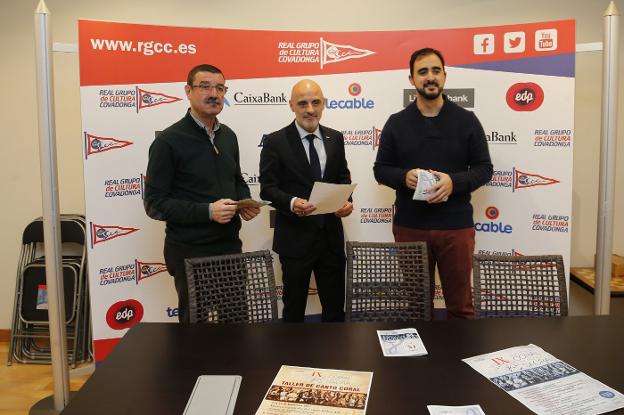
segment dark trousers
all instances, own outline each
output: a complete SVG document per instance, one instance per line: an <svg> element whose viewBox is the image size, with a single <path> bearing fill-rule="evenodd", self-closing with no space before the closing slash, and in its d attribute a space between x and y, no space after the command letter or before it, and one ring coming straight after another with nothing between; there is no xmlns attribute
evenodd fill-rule
<svg viewBox="0 0 624 415"><path fill-rule="evenodd" d="M282 298L284 306L282 316L283 322L303 322L308 295L311 273L314 272L318 293L322 308L321 318L323 322L344 321L345 273L345 257L344 252L337 253L329 250L325 227L317 230L318 235L312 248L302 257L293 258L280 255L280 260L282 268L283 292Z"/></svg>
<svg viewBox="0 0 624 415"><path fill-rule="evenodd" d="M227 254L242 253L242 246L239 239L238 243L231 241L223 246L199 246L176 244L170 243L166 241L164 247L164 257L168 272L173 276L176 290L178 297L178 318L181 323L190 323L189 308L188 287L184 260L188 258L204 257Z"/></svg>
<svg viewBox="0 0 624 415"><path fill-rule="evenodd" d="M393 225L393 231L396 242L425 241L428 247L429 272L431 280L431 297L433 301L435 286L435 266L437 265L447 310L450 317L472 319L474 314L473 310L471 282L472 262L475 244L475 228L467 228L451 230L423 230Z"/></svg>

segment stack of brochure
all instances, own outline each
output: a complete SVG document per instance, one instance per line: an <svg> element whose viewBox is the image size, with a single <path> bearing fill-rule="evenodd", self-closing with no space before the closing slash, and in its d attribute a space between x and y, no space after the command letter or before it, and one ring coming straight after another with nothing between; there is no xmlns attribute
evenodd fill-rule
<svg viewBox="0 0 624 415"><path fill-rule="evenodd" d="M393 356L419 356L426 355L427 351L416 329L414 328L406 328L408 329L390 330L378 330L377 332L379 340L384 356L390 357Z"/></svg>

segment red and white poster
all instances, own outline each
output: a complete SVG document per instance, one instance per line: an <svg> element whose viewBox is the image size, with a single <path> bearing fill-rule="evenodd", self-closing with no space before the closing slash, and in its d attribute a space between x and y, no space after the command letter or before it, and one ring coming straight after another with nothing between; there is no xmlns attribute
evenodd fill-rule
<svg viewBox="0 0 624 415"><path fill-rule="evenodd" d="M450 99L477 114L486 132L495 169L492 181L472 194L477 235L477 252L510 255L561 254L569 267L572 184L572 156L574 109L575 23L569 20L499 26L437 30L354 32L305 32L242 30L157 26L81 20L79 24L80 73L85 185L87 219L90 227L89 268L96 360L101 361L131 326L139 321L177 321L177 301L172 278L167 274L163 258L164 224L147 218L142 201L148 150L156 134L181 118L189 107L183 89L188 71L197 64L210 63L223 70L229 89L219 120L232 128L238 136L243 174L255 198L259 194L258 165L264 135L290 124L294 117L287 104L292 85L301 78L312 78L322 86L326 99L322 123L343 132L353 181L358 184L354 196L354 213L344 221L347 240L390 241L394 191L375 182L372 169L382 129L388 117L413 101L415 91L408 82L410 53L419 48L432 47L441 50L446 60L447 79L445 91ZM245 251L271 248L270 209L265 208L257 219L244 223L241 233ZM311 294L307 313L317 313L320 309L317 296ZM281 273L276 259L277 282Z"/></svg>

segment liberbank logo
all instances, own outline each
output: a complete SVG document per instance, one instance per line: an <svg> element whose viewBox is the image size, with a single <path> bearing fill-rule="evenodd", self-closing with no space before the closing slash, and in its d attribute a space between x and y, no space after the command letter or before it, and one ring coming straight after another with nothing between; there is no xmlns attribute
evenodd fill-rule
<svg viewBox="0 0 624 415"><path fill-rule="evenodd" d="M137 113L143 109L164 104L170 104L181 100L181 98L169 95L159 92L150 91L142 89L137 86L133 88L113 89L100 89L98 95L99 107L113 110L118 109L134 109Z"/></svg>
<svg viewBox="0 0 624 415"><path fill-rule="evenodd" d="M444 89L443 94L450 101L463 108L474 108L475 103L474 88L460 88L456 89ZM417 94L416 89L404 89L403 98L403 105L406 107L416 100Z"/></svg>
<svg viewBox="0 0 624 415"><path fill-rule="evenodd" d="M306 42L286 40L287 41L279 41L277 46L278 52L278 64L302 64L319 63L321 70L326 65L353 59L363 58L376 52L369 50L356 47L352 45L346 45L334 43L327 41L321 37L318 42Z"/></svg>
<svg viewBox="0 0 624 415"><path fill-rule="evenodd" d="M534 173L523 172L514 167L510 170L494 170L491 180L484 186L502 188L508 188L515 192L516 190L539 186L546 186L560 183L558 180Z"/></svg>
<svg viewBox="0 0 624 415"><path fill-rule="evenodd" d="M325 108L328 109L350 110L367 109L372 109L376 106L374 100L363 97L359 97L363 90L361 85L358 83L352 83L347 87L347 91L350 97L340 99L328 98L325 99Z"/></svg>

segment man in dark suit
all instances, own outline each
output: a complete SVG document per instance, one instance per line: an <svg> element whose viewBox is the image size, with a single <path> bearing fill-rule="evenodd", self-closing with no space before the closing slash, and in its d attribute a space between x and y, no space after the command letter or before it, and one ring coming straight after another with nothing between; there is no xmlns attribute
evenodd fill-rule
<svg viewBox="0 0 624 415"><path fill-rule="evenodd" d="M318 84L310 80L302 80L294 85L289 103L291 109L295 114L295 121L284 128L269 135L265 140L260 159L261 198L271 201L276 213L273 250L279 254L283 276L283 322L302 322L304 317L311 273L314 272L322 309L322 321L344 321L344 281L345 269L344 236L341 218L350 215L354 207L349 201L335 213L320 215L309 215L317 208L308 201L315 181L342 184L351 184L350 174L345 156L343 135L337 131L319 124L324 106L324 96Z"/></svg>

